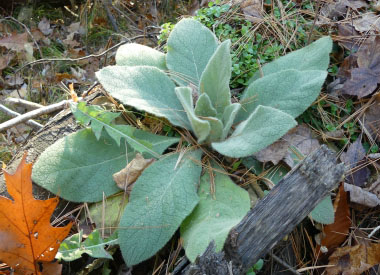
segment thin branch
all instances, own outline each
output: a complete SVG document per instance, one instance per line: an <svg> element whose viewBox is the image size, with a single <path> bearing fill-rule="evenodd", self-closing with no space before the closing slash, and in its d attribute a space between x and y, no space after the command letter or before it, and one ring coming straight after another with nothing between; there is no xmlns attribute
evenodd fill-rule
<svg viewBox="0 0 380 275"><path fill-rule="evenodd" d="M78 58L49 58L36 60L28 63L24 65L20 68L15 71L15 73L19 72L20 71L26 67L29 66L37 64L59 61L71 62L75 62L88 59L91 58L96 58L101 57L111 51L121 46L122 45L129 43L134 40L141 38L150 37L151 37L156 34L155 33L144 35L139 35L131 38L127 38L127 40L120 42L112 47L99 54L90 54L90 55Z"/></svg>
<svg viewBox="0 0 380 275"><path fill-rule="evenodd" d="M111 1L102 0L102 3L106 11L108 18L110 21L115 31L116 32L118 33L119 31L116 21L109 8L109 6L113 6Z"/></svg>
<svg viewBox="0 0 380 275"><path fill-rule="evenodd" d="M8 129L14 126L27 121L30 119L59 110L60 110L66 107L73 100L65 100L58 103L47 106L45 106L42 108L34 110L16 117L5 122L0 124L0 131L3 131Z"/></svg>
<svg viewBox="0 0 380 275"><path fill-rule="evenodd" d="M307 43L308 46L311 42L312 37L314 29L315 29L316 22L318 18L321 5L321 0L319 0L317 1L316 10L316 14L314 18L313 24L310 31Z"/></svg>
<svg viewBox="0 0 380 275"><path fill-rule="evenodd" d="M1 104L0 105L0 111L1 111L6 114L12 117L18 117L22 115L12 110ZM44 126L32 120L28 120L24 122L24 123L33 128L37 130L42 128Z"/></svg>
<svg viewBox="0 0 380 275"><path fill-rule="evenodd" d="M22 99L18 98L14 98L11 97L7 98L3 101L9 104L20 105L28 108L35 109L41 108L44 107L43 105L29 101Z"/></svg>
<svg viewBox="0 0 380 275"><path fill-rule="evenodd" d="M296 275L300 275L302 273L300 273L294 269L294 268L277 256L275 254L271 253L270 256L278 263L289 270L286 271L292 272L291 273Z"/></svg>

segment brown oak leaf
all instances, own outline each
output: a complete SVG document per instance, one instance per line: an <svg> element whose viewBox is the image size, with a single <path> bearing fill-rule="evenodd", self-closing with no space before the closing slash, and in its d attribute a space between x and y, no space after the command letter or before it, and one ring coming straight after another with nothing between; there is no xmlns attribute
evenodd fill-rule
<svg viewBox="0 0 380 275"><path fill-rule="evenodd" d="M12 196L13 200L0 196L0 261L4 262L14 269L16 274L55 274L40 269L40 263L47 263L53 261L60 245L63 240L68 234L71 228L71 223L63 227L53 227L50 223L50 219L53 212L58 203L57 197L46 200L37 200L33 197L32 190L32 183L31 178L32 164L26 164L26 153L23 158L15 173L12 175L4 171L8 193ZM60 269L55 262L55 270Z"/></svg>

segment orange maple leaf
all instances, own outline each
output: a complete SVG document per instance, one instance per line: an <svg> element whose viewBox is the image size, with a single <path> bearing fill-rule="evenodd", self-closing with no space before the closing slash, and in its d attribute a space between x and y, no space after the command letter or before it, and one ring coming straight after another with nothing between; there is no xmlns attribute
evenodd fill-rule
<svg viewBox="0 0 380 275"><path fill-rule="evenodd" d="M22 160L15 173L12 175L4 171L8 193L12 196L13 200L0 196L0 260L6 263L15 270L16 274L41 274L39 263L48 262L53 260L63 239L68 235L72 224L56 228L51 226L50 219L53 212L58 203L57 197L46 200L37 200L33 197L31 176L32 170L32 164L26 164L26 152Z"/></svg>

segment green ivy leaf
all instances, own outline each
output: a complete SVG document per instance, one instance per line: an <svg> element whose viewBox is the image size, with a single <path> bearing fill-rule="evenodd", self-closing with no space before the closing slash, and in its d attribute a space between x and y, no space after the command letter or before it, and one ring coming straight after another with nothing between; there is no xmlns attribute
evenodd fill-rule
<svg viewBox="0 0 380 275"><path fill-rule="evenodd" d="M126 208L120 223L118 232L120 247L123 256L128 266L137 264L154 255L159 249L165 245L175 232L182 222L192 211L198 202L199 198L196 191L202 167L195 162L200 162L201 155L202 151L198 150L183 155L179 153L171 154L153 163L148 167L144 171L135 183L130 197L130 201Z"/></svg>
<svg viewBox="0 0 380 275"><path fill-rule="evenodd" d="M82 241L83 229L80 232L71 236L63 241L60 246L57 254L55 258L59 260L69 261L73 261L82 257L81 255L85 253L94 258L102 258L113 259L111 255L104 249L105 245L117 244L117 238L110 239L106 242L103 241L98 230L94 230L86 239L83 243Z"/></svg>
<svg viewBox="0 0 380 275"><path fill-rule="evenodd" d="M213 106L209 97L206 93L199 95L194 111L197 116L206 117L216 117L217 113L217 112Z"/></svg>
<svg viewBox="0 0 380 275"><path fill-rule="evenodd" d="M110 123L120 114L105 111L101 107L94 105L86 106L85 102L81 102L77 104L72 102L71 109L74 115L79 122L86 126L90 126L98 140L104 128L110 136L114 139L116 143L120 146L120 140L123 138L136 150L142 153L146 152L157 158L169 146L179 141L179 139L174 137L169 137L157 135L144 131L136 129L136 128L129 125L117 125Z"/></svg>
<svg viewBox="0 0 380 275"><path fill-rule="evenodd" d="M167 70L165 54L150 47L143 45L135 43L130 43L121 46L117 51L115 57L117 65L124 66L140 66L144 65L151 66L155 67L161 70Z"/></svg>
<svg viewBox="0 0 380 275"><path fill-rule="evenodd" d="M119 100L124 104L135 107L137 109L145 111L160 117L166 117L173 125L180 126L187 129L192 129L184 111L174 92L175 85L165 73L154 67L148 66L136 66L132 67L124 66L108 66L97 72L96 75L103 86L113 97Z"/></svg>
<svg viewBox="0 0 380 275"><path fill-rule="evenodd" d="M291 70L285 70L262 77L251 83L242 95L240 103L242 107L238 115L237 122L244 120L260 105L269 106L275 108L287 113L295 118L306 110L318 96L327 75L327 71L318 71L314 70L310 71L298 71L293 69Z"/></svg>
<svg viewBox="0 0 380 275"><path fill-rule="evenodd" d="M265 76L284 70L293 69L301 71L308 70L319 70L326 71L328 67L329 63L329 55L332 49L332 39L328 36L321 38L307 46L301 49L295 51L279 58L263 66L261 71L256 72L254 76L249 80L249 84L261 77L261 72Z"/></svg>
<svg viewBox="0 0 380 275"><path fill-rule="evenodd" d="M200 94L206 93L209 97L215 109L217 110L218 114L222 115L225 108L231 104L231 96L230 92L229 83L231 76L231 62L230 49L231 43L229 39L220 44L211 58L201 76L199 87Z"/></svg>
<svg viewBox="0 0 380 275"><path fill-rule="evenodd" d="M197 256L203 254L210 242L214 239L217 252L222 250L225 241L231 228L238 224L250 209L250 200L248 192L238 186L225 174L218 172L224 169L213 164L214 172L215 194L211 196L210 187L210 173L206 172L201 178L201 182L198 193L201 200L190 216L188 216L181 226L181 236L184 240L184 247L186 255L193 263Z"/></svg>
<svg viewBox="0 0 380 275"><path fill-rule="evenodd" d="M55 194L69 201L80 202L94 202L103 200L103 192L106 197L121 191L113 180L112 175L125 167L127 163L127 156L129 160L134 158L135 153L130 147L126 156L127 151L125 146L122 142L120 147L104 132L98 141L90 129L84 129L71 134L59 140L45 150L39 157L33 167L32 178L35 183Z"/></svg>
<svg viewBox="0 0 380 275"><path fill-rule="evenodd" d="M218 45L217 37L207 28L196 20L190 19L183 19L176 24L167 41L167 52L166 59L169 70L173 71L173 78L182 86L187 86L189 82L197 86L198 87L202 72L203 72L209 60L215 51Z"/></svg>
<svg viewBox="0 0 380 275"><path fill-rule="evenodd" d="M175 92L178 98L186 112L188 118L192 127L192 129L194 133L197 137L198 138L198 142L201 143L207 138L210 132L210 123L197 117L194 112L193 103L192 92L191 88L187 87L176 87Z"/></svg>
<svg viewBox="0 0 380 275"><path fill-rule="evenodd" d="M295 120L289 115L279 110L265 106L258 106L254 112L244 121L238 125L230 137L221 142L216 142L212 143L212 146L215 150L224 155L235 158L248 156L262 149L271 144L283 136L289 130L297 124Z"/></svg>

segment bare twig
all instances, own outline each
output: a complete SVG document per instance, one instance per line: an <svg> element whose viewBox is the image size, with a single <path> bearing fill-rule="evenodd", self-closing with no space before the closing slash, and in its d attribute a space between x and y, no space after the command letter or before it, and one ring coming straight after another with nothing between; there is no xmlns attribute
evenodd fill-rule
<svg viewBox="0 0 380 275"><path fill-rule="evenodd" d="M96 82L94 83L84 92L83 92L82 96L83 98L87 96L95 86L96 86L100 83L98 81L94 81Z"/></svg>
<svg viewBox="0 0 380 275"><path fill-rule="evenodd" d="M296 275L300 275L301 274L297 271L287 263L280 258L275 255L275 254L272 253L270 254L273 259L278 263L289 270L286 271L292 272L291 273Z"/></svg>
<svg viewBox="0 0 380 275"><path fill-rule="evenodd" d="M316 9L315 14L316 12L314 19L313 24L310 31L307 43L307 45L309 45L311 41L313 33L318 17L321 4L321 0L318 0L317 2Z"/></svg>
<svg viewBox="0 0 380 275"><path fill-rule="evenodd" d="M372 238L372 237L376 232L380 230L380 226L377 226L368 236L368 238Z"/></svg>
<svg viewBox="0 0 380 275"><path fill-rule="evenodd" d="M37 117L41 115L53 112L65 108L71 100L65 100L58 103L43 107L44 108L37 109L21 115L0 124L0 131L3 131L8 129L18 124L23 123L27 121L32 118Z"/></svg>
<svg viewBox="0 0 380 275"><path fill-rule="evenodd" d="M17 117L22 115L8 108L1 104L0 105L0 111L1 111L6 114L12 117ZM32 120L28 120L24 122L24 123L33 128L37 130L43 127L43 125Z"/></svg>
<svg viewBox="0 0 380 275"><path fill-rule="evenodd" d="M111 1L107 0L102 0L102 3L106 11L108 18L110 21L116 33L117 32L118 34L119 30L116 21L109 8L111 5L111 7L113 6Z"/></svg>
<svg viewBox="0 0 380 275"><path fill-rule="evenodd" d="M4 101L9 104L21 105L22 106L33 109L36 109L44 107L43 105L29 101L22 99L18 98L14 98L11 97L7 98Z"/></svg>
<svg viewBox="0 0 380 275"><path fill-rule="evenodd" d="M36 60L28 63L24 65L20 68L15 71L15 73L19 72L20 71L26 67L37 64L60 61L71 62L75 62L91 58L95 58L100 57L117 48L132 41L140 38L149 37L150 37L157 34L156 33L152 33L152 34L143 35L139 35L131 38L127 38L127 40L120 42L112 47L99 54L90 54L90 55L78 58L49 58Z"/></svg>

